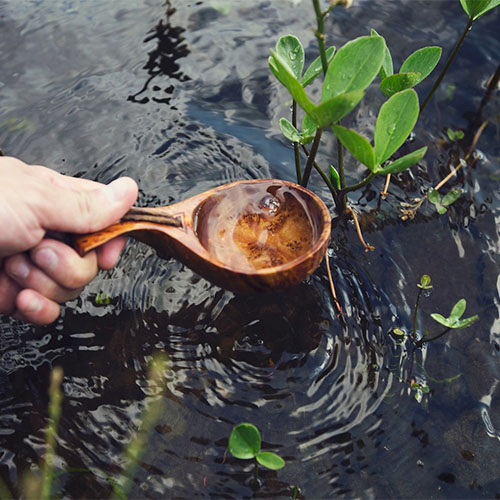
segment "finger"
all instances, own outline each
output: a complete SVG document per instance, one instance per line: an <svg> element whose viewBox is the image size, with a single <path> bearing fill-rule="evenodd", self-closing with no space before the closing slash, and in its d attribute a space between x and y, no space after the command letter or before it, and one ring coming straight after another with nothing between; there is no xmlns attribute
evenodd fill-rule
<svg viewBox="0 0 500 500"><path fill-rule="evenodd" d="M90 252L82 257L71 247L60 241L49 239L44 239L30 251L30 256L32 261L37 267L41 271L49 278L60 286L67 289L75 289L83 287L96 277L99 270L97 263L97 256L95 252ZM30 288L41 291L34 283L24 283Z"/></svg>
<svg viewBox="0 0 500 500"><path fill-rule="evenodd" d="M69 289L61 286L31 262L25 254L18 254L5 260L5 270L9 277L15 281L22 289L31 289L51 300L60 303L76 298L81 292L82 288Z"/></svg>
<svg viewBox="0 0 500 500"><path fill-rule="evenodd" d="M49 324L56 320L60 313L60 308L58 304L35 291L30 289L24 289L19 292L16 299L16 305L17 309L15 317L21 320L36 324L43 325Z"/></svg>
<svg viewBox="0 0 500 500"><path fill-rule="evenodd" d="M121 253L126 245L127 238L123 237L117 237L97 249L97 253L98 263L99 268L106 270L111 268L117 263Z"/></svg>
<svg viewBox="0 0 500 500"><path fill-rule="evenodd" d="M16 296L22 288L13 280L2 270L0 270L0 313L10 315L14 312L15 308Z"/></svg>
<svg viewBox="0 0 500 500"><path fill-rule="evenodd" d="M45 229L76 233L87 233L102 229L120 219L133 204L137 198L138 190L137 185L133 179L126 177L122 177L107 185L102 185L99 189L75 191L62 188L56 185L52 185L51 193L44 193L38 202L37 213L41 224ZM47 204L47 196L50 196L51 202Z"/></svg>

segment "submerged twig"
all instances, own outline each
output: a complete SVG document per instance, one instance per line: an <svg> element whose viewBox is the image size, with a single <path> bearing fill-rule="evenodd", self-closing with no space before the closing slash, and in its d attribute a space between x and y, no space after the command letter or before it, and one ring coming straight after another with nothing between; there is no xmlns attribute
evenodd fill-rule
<svg viewBox="0 0 500 500"><path fill-rule="evenodd" d="M338 312L339 317L343 315L343 313L339 302L337 296L332 276L329 261L328 248L325 254L325 258L328 277L329 279L330 287L333 299Z"/></svg>
<svg viewBox="0 0 500 500"><path fill-rule="evenodd" d="M389 186L391 177L391 174L387 174L386 179L383 190L381 193L382 199L385 200L389 194L388 191Z"/></svg>
<svg viewBox="0 0 500 500"><path fill-rule="evenodd" d="M476 132L469 148L463 159L460 159L459 164L452 169L439 183L435 185L433 189L437 191L456 175L460 169L468 165L471 166L475 163L476 159L473 159L470 163L469 160L476 147L481 135L488 124L486 119L480 126ZM403 213L402 220L413 219L417 211L428 197L428 193L417 201L415 205L405 205L408 207L401 210Z"/></svg>
<svg viewBox="0 0 500 500"><path fill-rule="evenodd" d="M434 188L437 191L455 175L460 169L466 165L470 157L474 151L478 141L482 133L486 127L488 123L487 119L481 125L474 136L473 140L469 149L464 158L442 181L437 184Z"/></svg>
<svg viewBox="0 0 500 500"><path fill-rule="evenodd" d="M351 215L354 221L358 237L361 243L365 249L365 251L371 251L375 249L373 246L366 243L363 237L360 225L357 217L355 213L352 208L348 207L346 207L346 209Z"/></svg>

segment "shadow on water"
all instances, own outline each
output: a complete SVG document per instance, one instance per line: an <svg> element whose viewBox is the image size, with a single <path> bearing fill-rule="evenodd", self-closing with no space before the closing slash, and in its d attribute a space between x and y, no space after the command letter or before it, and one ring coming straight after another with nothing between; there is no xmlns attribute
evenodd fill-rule
<svg viewBox="0 0 500 500"><path fill-rule="evenodd" d="M498 99L482 106L482 84L498 65L491 54L499 52L496 12L471 34L478 51L469 50L448 77L457 87L438 94L409 148L430 146L426 160L410 173L393 177L390 198L382 202L378 184L352 197L373 252L365 253L350 223L335 221L329 261L343 315L339 315L331 294L325 261L305 283L280 293L241 297L213 286L177 262L160 260L148 246L129 244L118 266L92 281L80 298L66 305L61 320L47 328L35 328L3 318L0 324L0 475L18 497L24 472L36 469L45 450L49 377L52 366L62 366L64 398L57 446L55 494L67 498L107 498L124 469L124 448L140 427L142 413L155 397L147 381L149 362L158 351L168 356L160 398L162 409L138 465L130 498L290 498L388 498L492 498L500 492L496 471L500 422L500 351L498 279L499 252ZM243 178L278 177L293 179L292 155L278 128L279 117L290 110L266 69L269 50L284 31L300 35L309 58L314 46L309 5L255 0L248 4L168 1L160 8L123 1L119 8L95 2L72 8L40 3L30 17L21 3L0 0L0 34L3 69L0 108L0 142L14 155L28 155L68 173L107 181L126 172L139 180L141 205L173 203L221 183ZM462 28L459 5L441 2L360 2L328 20L328 32L341 44L373 27L387 38L398 65L414 48L432 44L445 46ZM435 289L422 299L418 330L433 329L430 312L447 313L459 298L467 298L467 312L481 316L476 326L444 337L412 355L412 346L399 344L391 333L394 328L411 331L418 279L430 273ZM474 163L452 181L466 192L442 217L426 203L413 220L401 220L401 203L409 202L438 181L467 150L481 117L488 120ZM257 424L263 438L263 449L279 453L287 462L281 471L261 470L261 489L251 489L252 464L229 457L226 446L232 427L243 420ZM410 387L411 378L429 385L430 393L418 404ZM464 129L465 141L449 141L446 128ZM52 62L63 46L66 68L55 71ZM328 193L312 179L314 189L327 201Z"/></svg>
<svg viewBox="0 0 500 500"><path fill-rule="evenodd" d="M149 76L141 90L134 94L128 96L128 100L136 103L145 104L152 100L157 103L162 103L169 104L172 97L157 97L153 94L151 98L147 96L139 97L149 91L161 95L166 94L170 96L174 90L174 85L169 82L173 79L183 83L191 78L183 73L177 61L182 58L186 57L189 53L189 49L183 36L185 29L179 26L173 26L170 21L171 17L175 14L176 10L172 5L171 1L167 0L166 5L166 20L161 19L152 31L152 33L145 38L144 43L153 41L157 44L156 48L148 53L149 58L143 69L146 70ZM161 83L154 84L158 80L162 80ZM163 82L167 79L167 83Z"/></svg>

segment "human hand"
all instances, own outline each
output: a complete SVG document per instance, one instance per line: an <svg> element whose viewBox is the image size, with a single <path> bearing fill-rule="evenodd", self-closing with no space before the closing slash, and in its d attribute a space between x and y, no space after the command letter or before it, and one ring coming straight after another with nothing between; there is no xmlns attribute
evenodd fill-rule
<svg viewBox="0 0 500 500"><path fill-rule="evenodd" d="M107 185L92 181L63 175L43 166L28 165L17 159L9 157L0 157L0 313L13 315L19 319L38 324L52 323L60 313L59 303L76 298L81 292L84 286L94 278L100 269L109 269L116 263L125 244L126 238L117 238L82 257L73 248L58 240L49 238L46 231L70 233L87 233L102 229L120 219L136 201L138 190L136 183L129 177L120 178Z"/></svg>

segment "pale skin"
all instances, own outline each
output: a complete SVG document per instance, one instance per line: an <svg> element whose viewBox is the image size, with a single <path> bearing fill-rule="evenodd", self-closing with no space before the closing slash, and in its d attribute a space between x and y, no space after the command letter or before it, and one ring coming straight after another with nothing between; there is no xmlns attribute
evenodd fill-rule
<svg viewBox="0 0 500 500"><path fill-rule="evenodd" d="M30 165L12 157L0 157L0 314L11 315L19 319L36 324L48 324L56 320L60 313L60 304L79 296L85 285L95 278L99 270L114 267L125 245L125 238L117 238L82 257L69 245L50 235L63 233L82 234L99 230L119 220L136 201L138 190L136 182L128 177L120 178L107 185L84 179L66 176L44 166Z"/></svg>

